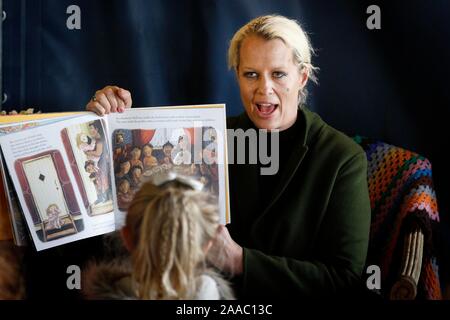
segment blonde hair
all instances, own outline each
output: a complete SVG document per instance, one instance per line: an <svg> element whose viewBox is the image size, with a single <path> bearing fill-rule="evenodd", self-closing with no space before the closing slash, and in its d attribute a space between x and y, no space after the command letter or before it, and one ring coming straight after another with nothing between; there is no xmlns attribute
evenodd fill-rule
<svg viewBox="0 0 450 320"><path fill-rule="evenodd" d="M175 180L158 187L151 182L146 182L136 194L128 209L126 224L129 228L132 242L133 278L138 297L142 299L194 299L199 285L198 277L205 270L205 248L209 241L215 237L219 223L218 209L213 197L209 193L193 190L186 185Z"/></svg>
<svg viewBox="0 0 450 320"><path fill-rule="evenodd" d="M57 209L59 211L60 211L59 206L55 203L50 204L47 208L46 211L48 213L51 208L53 207Z"/></svg>
<svg viewBox="0 0 450 320"><path fill-rule="evenodd" d="M294 62L298 65L300 71L305 71L308 76L313 82L317 83L316 73L319 69L311 64L311 58L315 53L312 47L309 39L306 33L297 21L278 15L268 15L255 18L239 29L234 35L230 43L228 51L228 65L230 69L232 68L237 72L239 67L240 59L240 49L243 41L248 37L254 35L261 37L266 40L279 39L292 49ZM306 85L299 93L299 106L306 101L307 95Z"/></svg>

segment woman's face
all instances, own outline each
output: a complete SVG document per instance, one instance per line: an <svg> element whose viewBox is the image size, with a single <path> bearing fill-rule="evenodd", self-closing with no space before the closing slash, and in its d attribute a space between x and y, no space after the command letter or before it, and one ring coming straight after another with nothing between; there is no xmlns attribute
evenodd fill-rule
<svg viewBox="0 0 450 320"><path fill-rule="evenodd" d="M285 130L294 124L296 120L299 97L299 92L305 85L308 79L306 72L300 72L298 66L294 63L293 52L291 48L287 47L281 39L266 40L258 36L250 36L243 40L240 50L240 63L237 71L237 75L241 96L246 112L257 128L270 130L274 129Z"/></svg>

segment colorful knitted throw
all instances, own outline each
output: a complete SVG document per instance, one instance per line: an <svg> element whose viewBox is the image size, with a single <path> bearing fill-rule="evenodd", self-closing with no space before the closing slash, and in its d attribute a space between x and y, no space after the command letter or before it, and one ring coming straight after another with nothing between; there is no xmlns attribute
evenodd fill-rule
<svg viewBox="0 0 450 320"><path fill-rule="evenodd" d="M439 281L438 269L433 234L437 229L439 221L439 216L436 196L433 185L431 163L426 158L410 151L392 145L355 135L354 139L365 150L368 162L368 183L372 213L371 229L367 265L375 264L380 267L382 276L381 291L383 296L388 297L391 287L399 277L405 234L409 230L415 225L419 225L424 233L424 247L422 267L419 280L416 299L442 299Z"/></svg>

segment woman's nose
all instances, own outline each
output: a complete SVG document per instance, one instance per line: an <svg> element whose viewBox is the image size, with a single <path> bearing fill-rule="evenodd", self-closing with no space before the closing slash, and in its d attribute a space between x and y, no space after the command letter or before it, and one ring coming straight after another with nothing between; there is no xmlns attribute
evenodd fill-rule
<svg viewBox="0 0 450 320"><path fill-rule="evenodd" d="M272 80L268 77L260 77L259 81L258 82L258 86L257 90L259 94L264 95L269 95L273 94L273 85Z"/></svg>

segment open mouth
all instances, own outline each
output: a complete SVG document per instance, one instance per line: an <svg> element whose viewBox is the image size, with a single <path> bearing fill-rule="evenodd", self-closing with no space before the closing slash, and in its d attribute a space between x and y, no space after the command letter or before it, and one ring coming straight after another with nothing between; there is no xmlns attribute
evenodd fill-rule
<svg viewBox="0 0 450 320"><path fill-rule="evenodd" d="M278 108L278 104L266 103L258 103L254 104L256 105L259 115L263 117L268 117L273 114L274 111Z"/></svg>

